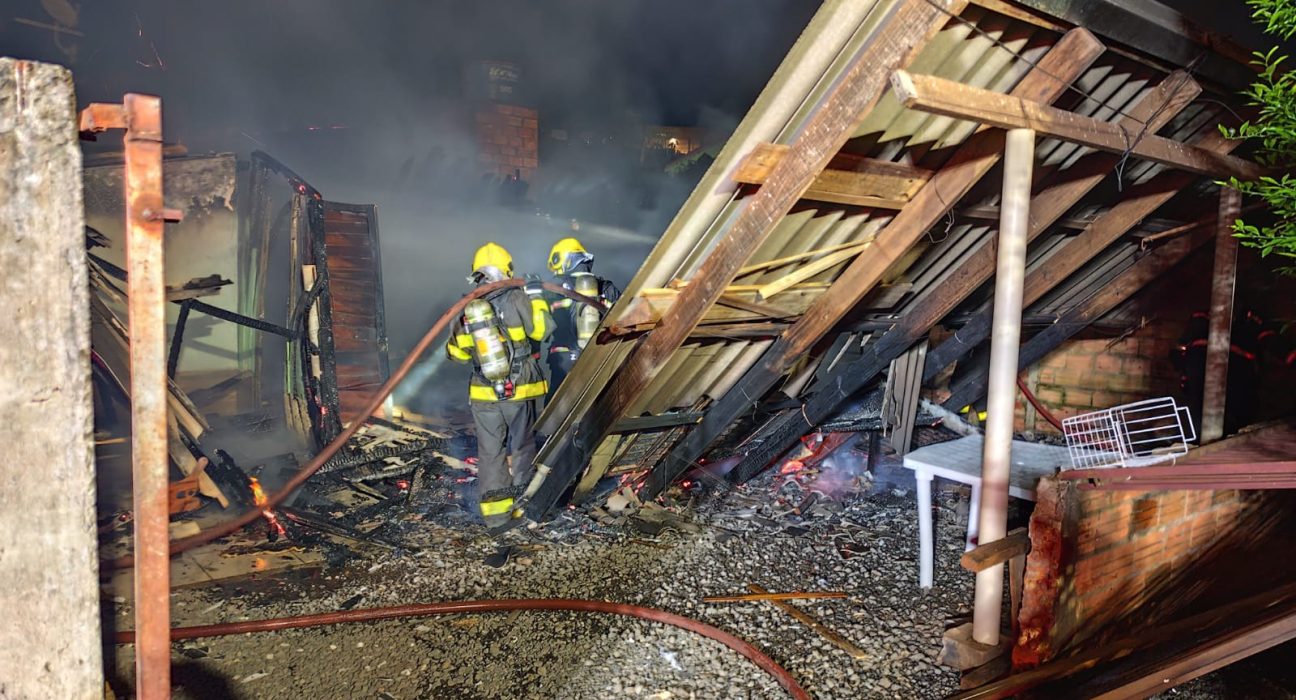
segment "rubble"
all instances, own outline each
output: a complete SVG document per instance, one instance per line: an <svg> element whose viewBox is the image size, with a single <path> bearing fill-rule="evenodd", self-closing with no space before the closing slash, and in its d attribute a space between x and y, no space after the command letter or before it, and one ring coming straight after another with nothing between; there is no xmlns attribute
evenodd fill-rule
<svg viewBox="0 0 1296 700"><path fill-rule="evenodd" d="M323 568L280 571L175 591L175 625L190 625L442 600L567 597L603 599L663 608L731 631L775 657L817 697L940 697L958 688L957 673L935 665L936 641L949 622L965 618L970 582L957 566L962 547L950 545L937 552L937 590L918 592L913 497L895 491L886 476L856 478L797 513L793 502L822 474L779 474L777 468L739 488L691 484L613 516L600 508L570 509L529 533L523 552L498 573L480 564L493 545L472 513L475 487L465 467L468 443L448 434L438 446L450 460L429 463L418 497L405 497L387 480L370 482L376 496L358 493L340 471L309 481L297 506L281 510L296 546L331 551ZM221 680L235 697L651 698L787 697L773 681L745 660L712 641L650 623L588 614L527 612L383 622L200 640L174 645L178 698L203 697L193 679ZM852 655L769 605L711 603L705 597L730 595L754 585L768 590L841 592L796 603L830 636L838 635L857 647ZM961 543L957 497L946 493L937 498L942 542ZM117 682L124 689L130 678L130 647L119 649ZM237 547L274 552L262 534ZM321 520L347 531L321 534L316 527ZM373 518L382 522L363 536L361 524ZM130 603L115 604L117 619L125 619ZM367 546L371 535L395 547ZM827 463L825 473L845 467Z"/></svg>

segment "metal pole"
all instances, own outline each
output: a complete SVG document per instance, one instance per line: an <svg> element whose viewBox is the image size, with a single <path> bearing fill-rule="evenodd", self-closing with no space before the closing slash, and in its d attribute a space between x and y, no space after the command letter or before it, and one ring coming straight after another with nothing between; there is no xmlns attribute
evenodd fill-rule
<svg viewBox="0 0 1296 700"><path fill-rule="evenodd" d="M1231 340L1231 327L1237 266L1238 242L1233 235L1232 225L1240 215L1241 194L1236 190L1225 186L1220 193L1211 294L1209 326L1202 406L1201 444L1205 444L1222 438L1224 434L1226 399Z"/></svg>
<svg viewBox="0 0 1296 700"><path fill-rule="evenodd" d="M1021 323L1035 134L1031 129L1014 129L1007 132L996 269L987 410L980 495L979 542L983 544L1004 538L1006 532L1007 508ZM999 644L1002 602L1003 568L1002 564L977 572L972 638L983 645Z"/></svg>
<svg viewBox="0 0 1296 700"><path fill-rule="evenodd" d="M137 564L134 580L134 600L137 636L136 653L136 689L139 700L170 698L169 544L168 536L167 369L165 308L166 302L163 263L164 206L163 202L161 106L159 97L129 94L124 97L125 118L126 256L130 348L134 546Z"/></svg>

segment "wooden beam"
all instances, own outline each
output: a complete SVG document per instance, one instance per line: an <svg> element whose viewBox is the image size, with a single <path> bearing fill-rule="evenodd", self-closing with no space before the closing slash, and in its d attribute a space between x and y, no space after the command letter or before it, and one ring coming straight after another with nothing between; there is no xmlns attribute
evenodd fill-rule
<svg viewBox="0 0 1296 700"><path fill-rule="evenodd" d="M857 247L861 243L857 241L849 241L839 244L793 254L770 260L747 265L740 269L736 276L741 277L751 273L789 264L810 258L825 255L849 248Z"/></svg>
<svg viewBox="0 0 1296 700"><path fill-rule="evenodd" d="M995 129L981 129L957 148L946 167L937 172L905 209L901 210L877 235L869 255L857 257L822 297L815 302L798 323L786 331L724 397L711 407L702 423L657 465L646 487L649 497L657 493L686 470L729 425L750 408L753 400L766 394L792 366L868 294L897 259L946 214L971 187L1001 159L1005 134ZM1082 74L1103 52L1103 45L1086 30L1078 29L1067 33L1014 88L1012 94L1051 102L1065 92L1070 81Z"/></svg>
<svg viewBox="0 0 1296 700"><path fill-rule="evenodd" d="M1078 672L1129 657L1131 653L1154 650L1157 646L1177 641L1207 639L1203 644L1214 645L1219 637L1247 631L1276 619L1290 623L1296 620L1296 584L1285 584L1243 599L1224 604L1176 621L1137 631L1136 636L1122 638L1099 646L1090 645L1074 655L1055 659L1043 665L1011 675L994 683L948 696L947 700L988 700L992 698L1019 697L1027 691ZM1205 672L1219 666L1195 666L1193 653L1169 655L1168 663L1175 664L1185 661L1197 671ZM1179 677L1159 672L1151 675L1154 689L1163 689L1167 677ZM1154 692L1145 688L1137 692L1119 694L1114 697L1148 697ZM1247 621L1242 631L1237 630L1239 620ZM1067 690L1076 690L1076 682L1072 679ZM1057 697L1043 691L1036 697ZM1296 624L1287 624L1292 633L1296 635Z"/></svg>
<svg viewBox="0 0 1296 700"><path fill-rule="evenodd" d="M932 171L907 165L849 154L838 153L815 179L802 198L811 200L888 209L901 209L932 176ZM742 161L734 175L734 180L742 184L762 185L778 165L789 154L790 146L766 143L758 146Z"/></svg>
<svg viewBox="0 0 1296 700"><path fill-rule="evenodd" d="M1255 180L1267 171L1257 164L1243 159L1201 149L1155 135L1151 130L1133 129L1013 96L973 87L933 76L917 75L898 70L893 77L893 90L903 105L912 109L976 122L1001 128L1031 128L1044 135L1114 153L1123 154L1214 177L1237 177L1244 180Z"/></svg>
<svg viewBox="0 0 1296 700"><path fill-rule="evenodd" d="M799 312L793 312L763 302L751 301L732 294L723 294L717 301L717 305L722 305L754 314L759 317L778 320L784 320L795 317Z"/></svg>
<svg viewBox="0 0 1296 700"><path fill-rule="evenodd" d="M1179 192L1196 181L1198 176L1180 171L1161 172L1146 183L1133 187L1126 198L1100 216L1085 230L1028 275L1024 286L1024 301L1028 305L1037 301ZM967 355L988 336L993 323L988 305L983 305L966 324L929 354L924 372L924 381L929 381L947 366ZM1225 153L1237 146L1238 142L1226 139L1213 130L1197 143L1203 149Z"/></svg>
<svg viewBox="0 0 1296 700"><path fill-rule="evenodd" d="M807 613L781 599L767 598L766 601L789 615L829 642L841 649L856 660L869 659L869 654ZM770 592L756 584L748 584L749 589L753 594L769 596Z"/></svg>
<svg viewBox="0 0 1296 700"><path fill-rule="evenodd" d="M1021 347L1018 366L1022 370L1040 361L1064 342L1094 322L1168 271L1212 238L1213 231L1200 231L1174 240L1144 256L1105 285L1100 292L1069 309L1058 317L1055 323L1033 337ZM952 386L950 397L942 404L946 409L957 410L973 403L985 393L985 376L975 373Z"/></svg>
<svg viewBox="0 0 1296 700"><path fill-rule="evenodd" d="M808 309L815 299L827 290L827 285L799 287L785 291L779 298L777 307L761 302L756 289L731 285L699 323L730 323L744 321L795 318ZM609 328L613 335L623 335L652 328L670 315L671 311L680 294L678 289L659 288L645 290L630 302L625 312L612 323Z"/></svg>
<svg viewBox="0 0 1296 700"><path fill-rule="evenodd" d="M685 425L695 424L701 420L703 413L693 411L686 411L677 413L668 413L660 415L641 416L622 419L615 424L612 430L613 433L630 433L654 430Z"/></svg>
<svg viewBox="0 0 1296 700"><path fill-rule="evenodd" d="M1017 528L1007 533L1003 538L974 548L964 553L960 559L960 566L966 570L974 573L979 572L1004 563L1017 556L1027 554L1030 548L1030 541L1026 528Z"/></svg>
<svg viewBox="0 0 1296 700"><path fill-rule="evenodd" d="M786 275L763 285L758 291L758 296L762 299L767 299L832 268L845 263L867 250L872 243L872 239L861 242L855 246L834 252L805 265Z"/></svg>
<svg viewBox="0 0 1296 700"><path fill-rule="evenodd" d="M1215 238L1215 254L1212 277L1209 331L1206 358L1201 421L1201 442L1205 444L1222 438L1225 431L1225 416L1234 296L1237 269L1238 241L1233 232L1233 225L1240 217L1241 193L1225 186L1220 194L1218 219Z"/></svg>
<svg viewBox="0 0 1296 700"><path fill-rule="evenodd" d="M681 290L668 318L635 346L601 395L590 406L576 425L559 436L555 452L545 451L550 462L540 466L550 471L527 507L527 514L538 520L550 511L585 466L593 451L691 333L749 259L866 118L887 87L886 71L905 67L963 5L962 0L902 0L893 5L865 41L847 61L846 68L810 110L810 115L793 139L788 152L757 192L747 199L728 230L694 272L694 283Z"/></svg>
<svg viewBox="0 0 1296 700"><path fill-rule="evenodd" d="M837 391L822 392L808 402L799 420L814 423L826 418L841 401L868 384L896 358L910 347L994 274L997 250L992 239L983 242L933 290L906 311L894 328L869 344L861 357L842 367L837 368L830 379ZM1104 179L1119 162L1119 156L1105 153L1092 153L1058 174L1056 179L1032 198L1027 239L1034 240ZM1187 74L1179 73L1167 77L1121 119L1121 123L1131 127L1147 123L1150 128L1160 128L1199 94L1200 88ZM739 479L747 478L764 467L796 437L794 416L790 415L767 425L767 429L782 436L776 440L765 439L731 472Z"/></svg>

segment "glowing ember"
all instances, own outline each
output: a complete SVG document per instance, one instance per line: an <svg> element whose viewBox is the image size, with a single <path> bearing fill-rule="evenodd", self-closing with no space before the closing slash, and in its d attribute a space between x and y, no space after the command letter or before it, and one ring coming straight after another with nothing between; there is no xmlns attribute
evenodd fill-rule
<svg viewBox="0 0 1296 700"><path fill-rule="evenodd" d="M804 463L799 460L788 460L779 470L779 475L785 475L792 474L804 468Z"/></svg>
<svg viewBox="0 0 1296 700"><path fill-rule="evenodd" d="M274 543L278 538L287 534L286 529L270 509L263 509L262 514L268 525L267 538ZM249 477L249 486L253 496L254 502L258 507L266 505L269 501L258 479L254 477Z"/></svg>
<svg viewBox="0 0 1296 700"><path fill-rule="evenodd" d="M410 489L410 481L402 479L395 482L398 489L404 491Z"/></svg>

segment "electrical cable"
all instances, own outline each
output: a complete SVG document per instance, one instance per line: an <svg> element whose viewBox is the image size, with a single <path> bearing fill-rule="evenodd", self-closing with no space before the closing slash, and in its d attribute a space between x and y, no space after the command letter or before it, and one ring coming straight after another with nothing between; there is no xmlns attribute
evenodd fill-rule
<svg viewBox="0 0 1296 700"><path fill-rule="evenodd" d="M262 512L276 507L313 475L349 441L366 422L357 419L351 423L305 465L278 491L268 497L265 504L225 523L205 530L198 534L171 542L170 552L172 556L228 535L262 517ZM522 288L529 282L521 279L507 279L479 286L452 305L432 326L412 350L401 365L369 399L357 415L366 416L375 413L394 389L403 379L432 344L463 311L469 302L507 288ZM553 283L540 283L544 289L585 304L601 307L600 302ZM110 570L134 567L134 555L127 555L113 560L101 562L101 569Z"/></svg>
<svg viewBox="0 0 1296 700"><path fill-rule="evenodd" d="M787 670L750 643L730 633L696 620L654 608L595 600L565 599L497 599L441 602L356 610L189 627L173 628L170 635L173 641L197 638L322 626L341 623L362 622L437 615L518 611L529 610L591 612L629 616L670 625L720 642L743 656L771 675L796 700L812 700L810 696ZM135 631L121 631L114 636L117 644L134 643Z"/></svg>

